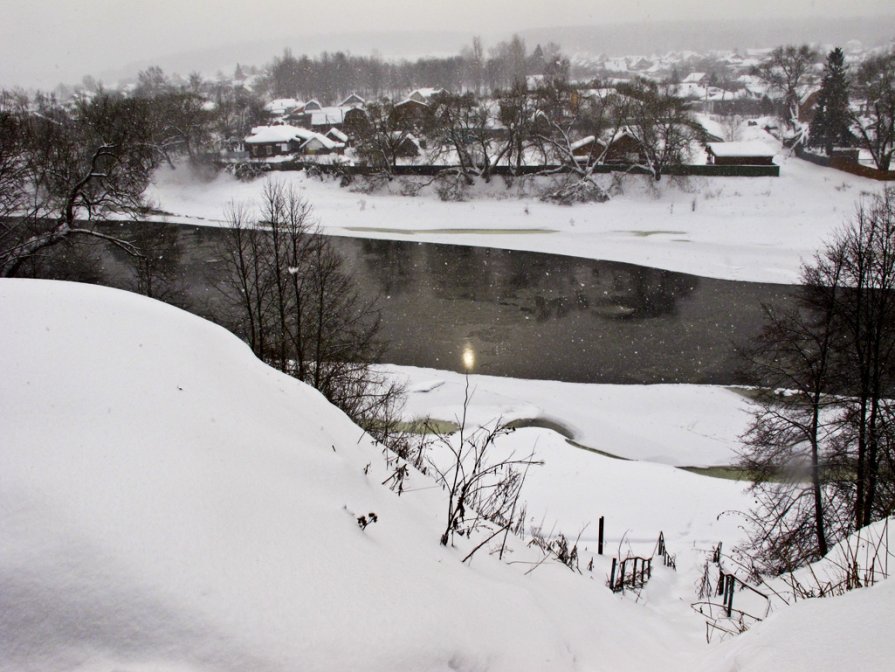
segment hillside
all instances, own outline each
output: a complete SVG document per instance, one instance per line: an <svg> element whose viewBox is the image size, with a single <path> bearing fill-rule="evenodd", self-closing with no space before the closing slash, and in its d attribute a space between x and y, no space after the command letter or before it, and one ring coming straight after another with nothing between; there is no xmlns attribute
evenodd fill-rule
<svg viewBox="0 0 895 672"><path fill-rule="evenodd" d="M122 292L63 283L5 280L0 285L0 367L5 373L0 391L0 512L0 596L0 642L4 669L302 670L489 669L493 670L572 669L586 661L611 661L616 669L642 669L662 641L672 644L670 628L658 621L649 636L634 603L619 603L600 582L573 575L565 567L547 565L528 578L484 554L471 567L460 562L466 550L439 547L441 503L438 489L400 498L381 485L385 465L379 449L314 391L258 362L244 345L223 330L177 309ZM624 624L635 650L618 647L608 626ZM379 520L362 532L355 518L374 511Z"/></svg>
<svg viewBox="0 0 895 672"><path fill-rule="evenodd" d="M660 518L648 507L638 514L637 502L663 504L668 543L680 552L678 573L660 567L641 595L616 596L604 587L608 557L597 558L595 570L577 573L552 560L529 572L542 555L515 540L509 563L483 551L468 565L460 561L477 540L459 539L456 548L439 547L443 494L418 474L402 498L379 484L388 474L382 454L347 418L307 387L260 364L243 344L220 328L172 307L117 290L46 281L0 281L0 367L5 372L0 385L0 590L0 648L4 670L508 670L645 669L661 663L665 669L733 670L764 641L829 636L838 627L836 614L874 614L870 633L893 627L890 585L845 599L808 604L725 646L706 648L700 619L689 610L688 600L706 541L730 533L736 523L713 523L721 506L738 503L736 483L694 476L666 466L601 458L552 440L546 429L519 430L512 440L533 443L548 465L531 490L531 512L555 508L559 528L569 524L584 497L615 484L614 540L628 510L633 531L627 543L646 551L655 543L648 524ZM844 639L835 661L857 654L864 642ZM355 518L375 511L378 521L361 531ZM885 648L862 669L874 669L893 652ZM694 497L669 506L683 490Z"/></svg>

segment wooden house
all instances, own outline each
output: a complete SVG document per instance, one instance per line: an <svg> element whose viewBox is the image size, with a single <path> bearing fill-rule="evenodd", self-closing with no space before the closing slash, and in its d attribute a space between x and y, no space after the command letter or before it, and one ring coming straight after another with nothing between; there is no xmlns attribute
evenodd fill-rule
<svg viewBox="0 0 895 672"><path fill-rule="evenodd" d="M264 126L252 128L252 134L245 138L244 144L250 158L258 160L297 154L326 154L341 151L344 147L344 143L339 142L318 133L302 128L286 125Z"/></svg>
<svg viewBox="0 0 895 672"><path fill-rule="evenodd" d="M605 162L617 164L630 164L643 163L645 160L643 149L639 140L629 130L623 130L618 133L609 141L609 145L605 155Z"/></svg>

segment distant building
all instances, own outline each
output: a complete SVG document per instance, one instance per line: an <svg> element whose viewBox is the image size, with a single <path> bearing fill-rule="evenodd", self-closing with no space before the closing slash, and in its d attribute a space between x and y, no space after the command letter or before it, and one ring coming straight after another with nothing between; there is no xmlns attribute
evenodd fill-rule
<svg viewBox="0 0 895 672"><path fill-rule="evenodd" d="M749 141L751 142L711 142L706 144L709 162L718 165L774 165L773 158L774 152L761 142Z"/></svg>
<svg viewBox="0 0 895 672"><path fill-rule="evenodd" d="M298 154L327 154L341 151L345 146L343 142L338 142L328 137L306 129L287 125L254 127L252 133L243 141L251 159L261 159Z"/></svg>

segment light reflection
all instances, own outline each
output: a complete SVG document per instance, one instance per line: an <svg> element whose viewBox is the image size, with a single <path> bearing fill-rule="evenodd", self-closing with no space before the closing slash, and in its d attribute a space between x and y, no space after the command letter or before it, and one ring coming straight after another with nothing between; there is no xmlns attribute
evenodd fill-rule
<svg viewBox="0 0 895 672"><path fill-rule="evenodd" d="M466 344L463 351L462 356L463 367L467 372L472 370L475 365L475 353L471 345Z"/></svg>

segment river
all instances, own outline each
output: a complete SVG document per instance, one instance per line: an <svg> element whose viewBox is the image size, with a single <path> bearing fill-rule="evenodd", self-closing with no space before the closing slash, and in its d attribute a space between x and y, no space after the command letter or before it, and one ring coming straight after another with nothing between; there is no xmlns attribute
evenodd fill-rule
<svg viewBox="0 0 895 672"><path fill-rule="evenodd" d="M622 263L591 260L557 255L439 244L333 237L332 242L348 263L364 296L380 298L383 337L389 342L383 360L390 363L455 370L463 370L463 352L474 353L476 373L514 377L597 383L678 383L729 384L742 382L735 350L757 333L762 322L762 303L782 303L792 295L792 286L719 280ZM176 236L184 282L193 310L208 315L216 296L212 281L219 268L215 246L222 232L210 227L166 225ZM120 252L106 252L107 268L120 281L127 275Z"/></svg>

